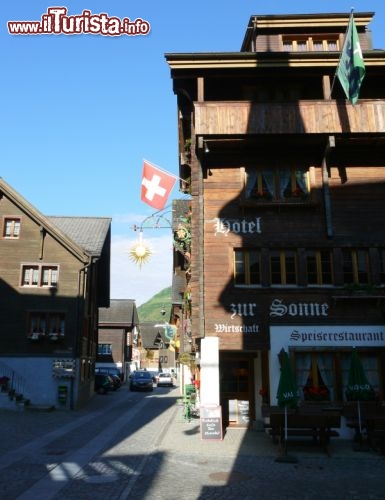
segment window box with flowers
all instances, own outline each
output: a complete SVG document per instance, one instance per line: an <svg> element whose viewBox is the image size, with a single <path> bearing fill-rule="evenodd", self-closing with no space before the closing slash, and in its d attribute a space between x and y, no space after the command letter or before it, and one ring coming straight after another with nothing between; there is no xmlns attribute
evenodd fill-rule
<svg viewBox="0 0 385 500"><path fill-rule="evenodd" d="M299 187L297 187L293 190L289 189L291 188L285 190L284 193L284 197L286 201L290 201L297 202L301 201L301 202L305 201L309 199L309 194Z"/></svg>
<svg viewBox="0 0 385 500"><path fill-rule="evenodd" d="M262 398L262 403L263 405L267 405L268 403L268 393L267 389L263 388L261 388L259 392L259 394Z"/></svg>
<svg viewBox="0 0 385 500"><path fill-rule="evenodd" d="M41 332L32 331L28 336L28 340L29 340L33 342L38 342L43 340L47 337L46 336L45 332Z"/></svg>
<svg viewBox="0 0 385 500"><path fill-rule="evenodd" d="M307 386L303 388L304 397L305 401L328 401L330 400L329 391L327 387L325 386Z"/></svg>
<svg viewBox="0 0 385 500"><path fill-rule="evenodd" d="M64 333L63 333L60 331L53 331L48 334L48 336L49 340L53 342L57 342L63 340L64 338Z"/></svg>
<svg viewBox="0 0 385 500"><path fill-rule="evenodd" d="M259 201L272 201L273 199L273 197L271 193L266 189L261 189L263 190L254 191L251 196L253 198Z"/></svg>

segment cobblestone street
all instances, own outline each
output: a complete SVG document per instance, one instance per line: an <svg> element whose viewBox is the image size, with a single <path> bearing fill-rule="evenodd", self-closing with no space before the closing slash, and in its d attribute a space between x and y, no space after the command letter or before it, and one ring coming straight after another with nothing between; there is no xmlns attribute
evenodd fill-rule
<svg viewBox="0 0 385 500"><path fill-rule="evenodd" d="M104 396L96 396L86 409L76 412L40 412L0 410L2 429L0 468L0 497L5 500L21 500L112 499L189 500L232 499L239 497L246 499L262 498L277 499L383 499L385 495L385 457L373 451L355 453L351 442L334 440L332 444L332 456L328 457L317 446L291 445L290 452L298 459L297 463L277 463L277 447L264 432L241 429L229 429L222 440L208 441L201 439L199 421L184 422L181 407L177 404L179 389L157 389L152 393L130 393L125 386L118 391Z"/></svg>

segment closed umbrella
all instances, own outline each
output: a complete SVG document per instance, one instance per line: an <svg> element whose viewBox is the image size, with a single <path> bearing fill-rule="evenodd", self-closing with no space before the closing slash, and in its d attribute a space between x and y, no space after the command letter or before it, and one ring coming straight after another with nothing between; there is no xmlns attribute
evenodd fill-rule
<svg viewBox="0 0 385 500"><path fill-rule="evenodd" d="M362 431L361 414L361 407L360 402L365 401L374 400L374 391L367 378L356 348L353 348L351 356L350 366L348 378L348 383L346 393L347 400L357 402L357 409L359 433L359 437L361 442Z"/></svg>
<svg viewBox="0 0 385 500"><path fill-rule="evenodd" d="M280 353L281 366L281 370L277 394L278 405L285 410L284 417L285 418L284 425L284 451L286 456L287 446L287 412L288 408L296 408L298 403L298 390L287 353L283 348ZM286 459L285 461L290 461Z"/></svg>

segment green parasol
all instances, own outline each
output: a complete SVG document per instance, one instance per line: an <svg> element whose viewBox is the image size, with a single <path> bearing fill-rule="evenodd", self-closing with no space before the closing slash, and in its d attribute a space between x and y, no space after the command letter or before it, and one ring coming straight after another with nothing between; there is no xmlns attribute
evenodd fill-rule
<svg viewBox="0 0 385 500"><path fill-rule="evenodd" d="M346 395L348 401L357 401L357 406L359 430L360 436L362 431L361 422L360 401L368 401L376 399L373 387L370 384L365 373L356 348L353 348L351 358Z"/></svg>
<svg viewBox="0 0 385 500"><path fill-rule="evenodd" d="M292 370L287 352L283 348L280 353L281 365L281 371L277 393L278 406L286 408L296 408L298 401L298 390Z"/></svg>
<svg viewBox="0 0 385 500"><path fill-rule="evenodd" d="M282 349L279 354L281 365L281 370L277 394L278 405L284 408L285 412L284 417L284 451L285 457L277 460L277 461L296 462L297 460L293 457L287 457L287 408L296 408L298 403L298 390L292 370L287 352L283 349Z"/></svg>

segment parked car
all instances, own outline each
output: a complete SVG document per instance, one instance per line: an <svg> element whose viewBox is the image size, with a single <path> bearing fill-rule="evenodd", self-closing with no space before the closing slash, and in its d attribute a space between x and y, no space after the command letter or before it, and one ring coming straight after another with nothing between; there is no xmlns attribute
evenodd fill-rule
<svg viewBox="0 0 385 500"><path fill-rule="evenodd" d="M97 374L99 373L95 374L95 381L94 388L95 392L96 392L100 394L105 394L110 391L114 390L114 384L112 379L109 375L105 374Z"/></svg>
<svg viewBox="0 0 385 500"><path fill-rule="evenodd" d="M124 376L123 374L118 368L114 367L96 367L95 369L95 373L101 373L109 375L114 375L118 376L121 380L122 381L124 380Z"/></svg>
<svg viewBox="0 0 385 500"><path fill-rule="evenodd" d="M161 372L163 373L159 373L157 384L158 387L163 386L170 386L170 387L174 386L174 379L171 373L167 372Z"/></svg>
<svg viewBox="0 0 385 500"><path fill-rule="evenodd" d="M158 380L159 374L161 372L157 371L152 371L150 370L151 375L153 379L153 382L156 384Z"/></svg>
<svg viewBox="0 0 385 500"><path fill-rule="evenodd" d="M114 391L121 387L122 383L122 382L119 376L114 374L108 376L112 377L111 378L113 382Z"/></svg>
<svg viewBox="0 0 385 500"><path fill-rule="evenodd" d="M131 391L140 390L153 391L153 379L150 371L142 370L135 370L130 376L130 382L129 386Z"/></svg>

